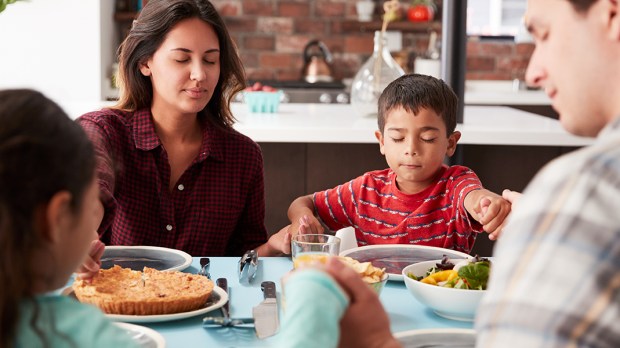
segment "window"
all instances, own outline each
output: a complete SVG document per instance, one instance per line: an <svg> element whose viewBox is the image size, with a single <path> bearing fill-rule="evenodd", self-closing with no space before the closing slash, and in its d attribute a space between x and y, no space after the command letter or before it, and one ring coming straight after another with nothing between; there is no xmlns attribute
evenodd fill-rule
<svg viewBox="0 0 620 348"><path fill-rule="evenodd" d="M523 24L522 20L526 7L526 0L468 0L467 15L467 31L468 35L493 36L516 36L522 28Z"/></svg>

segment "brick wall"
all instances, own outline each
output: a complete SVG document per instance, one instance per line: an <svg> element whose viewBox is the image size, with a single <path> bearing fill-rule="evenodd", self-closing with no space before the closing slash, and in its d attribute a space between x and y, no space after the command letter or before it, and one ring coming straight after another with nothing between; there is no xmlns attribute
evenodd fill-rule
<svg viewBox="0 0 620 348"><path fill-rule="evenodd" d="M248 79L277 80L298 80L302 78L303 59L302 54L304 47L310 40L319 39L323 41L333 54L332 68L335 79L351 78L372 52L374 30L356 22L355 0L212 0L224 18L233 37L239 48L245 66ZM533 47L529 44L518 44L502 42L483 42L469 41L467 48L467 79L505 79L522 78ZM389 30L401 30L403 34L403 51L395 54L401 57L407 63L406 70L411 70L415 56L423 54L427 48L430 29L440 30L439 22L421 26L404 22L390 24ZM375 27L380 24L381 9L378 4L375 11ZM441 14L441 0L437 0L439 10ZM383 1L376 1L379 5Z"/></svg>

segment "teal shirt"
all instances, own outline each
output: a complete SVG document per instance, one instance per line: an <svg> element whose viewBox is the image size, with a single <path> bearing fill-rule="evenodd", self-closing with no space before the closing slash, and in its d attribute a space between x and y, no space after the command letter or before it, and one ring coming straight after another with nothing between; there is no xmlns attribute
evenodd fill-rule
<svg viewBox="0 0 620 348"><path fill-rule="evenodd" d="M298 271L291 275L284 285L284 291L283 295L285 302L282 325L279 335L277 347L311 348L318 347L324 348L337 347L339 340L339 322L349 304L349 298L332 278L322 271L309 269Z"/></svg>
<svg viewBox="0 0 620 348"><path fill-rule="evenodd" d="M36 325L46 338L48 347L112 347L116 348L131 347L138 347L136 343L120 328L115 325L98 309L92 306L82 304L72 298L56 295L42 295L35 298L38 305L38 318ZM32 302L23 301L22 305L16 338L16 347L23 348L40 347L44 346L41 339L30 323L33 316L34 307Z"/></svg>

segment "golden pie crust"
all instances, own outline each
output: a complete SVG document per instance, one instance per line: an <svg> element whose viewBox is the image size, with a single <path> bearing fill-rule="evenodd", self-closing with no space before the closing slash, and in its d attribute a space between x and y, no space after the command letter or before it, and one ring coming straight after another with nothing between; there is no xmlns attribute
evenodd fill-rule
<svg viewBox="0 0 620 348"><path fill-rule="evenodd" d="M160 271L146 267L142 272L116 266L106 270L100 270L90 283L82 280L76 280L73 285L74 293L80 302L95 305L107 314L140 315L153 315L179 313L199 309L204 305L212 293L215 284L205 276L174 271Z"/></svg>

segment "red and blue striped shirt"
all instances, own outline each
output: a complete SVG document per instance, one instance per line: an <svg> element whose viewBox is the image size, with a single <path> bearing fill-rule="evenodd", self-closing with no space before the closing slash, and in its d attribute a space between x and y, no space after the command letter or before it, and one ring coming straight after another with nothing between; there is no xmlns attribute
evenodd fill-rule
<svg viewBox="0 0 620 348"><path fill-rule="evenodd" d="M359 245L386 244L411 244L432 246L452 249L469 253L474 243L477 233L483 231L481 225L470 217L463 204L466 195L473 190L482 189L481 182L471 169L461 166L443 166L435 182L423 191L415 194L404 194L396 187L396 175L392 170L388 169L369 172L335 188L315 193L313 198L316 213L320 220L331 230L336 230L350 226L354 227Z"/></svg>

